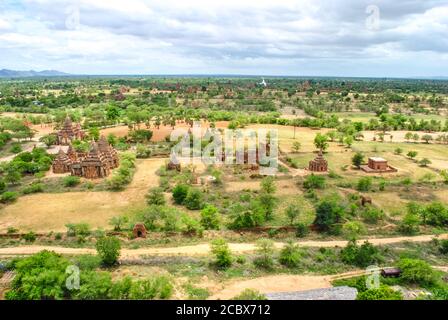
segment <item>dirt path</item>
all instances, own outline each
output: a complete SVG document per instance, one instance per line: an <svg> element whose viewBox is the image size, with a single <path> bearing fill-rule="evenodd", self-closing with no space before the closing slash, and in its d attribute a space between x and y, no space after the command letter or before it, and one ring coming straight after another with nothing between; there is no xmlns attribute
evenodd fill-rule
<svg viewBox="0 0 448 320"><path fill-rule="evenodd" d="M155 248L125 249L121 250L121 258L137 258L146 255L164 255L199 256L209 254L210 247L208 243L204 243L190 246L185 246L161 248ZM13 255L27 255L34 254L40 251L45 250L54 251L61 254L73 255L86 254L94 254L97 252L93 249L79 248L70 248L51 246L19 246L21 247L0 248L0 256ZM410 237L378 238L367 240L374 245L391 244L405 242L428 242L437 237L439 239L448 239L448 234L438 235L440 236L430 235L425 235ZM340 240L333 241L298 241L297 244L303 247L342 247L346 245L348 241ZM230 243L229 246L233 253L242 253L255 251L255 243ZM283 247L285 243L276 242L275 246L279 248ZM361 243L365 239L358 241Z"/></svg>

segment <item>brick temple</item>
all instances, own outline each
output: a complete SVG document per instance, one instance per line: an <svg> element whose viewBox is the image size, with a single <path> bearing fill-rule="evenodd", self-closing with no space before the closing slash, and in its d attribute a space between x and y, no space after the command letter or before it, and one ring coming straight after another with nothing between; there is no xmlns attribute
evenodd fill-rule
<svg viewBox="0 0 448 320"><path fill-rule="evenodd" d="M102 178L108 176L111 170L119 166L119 158L116 150L109 144L104 136L102 136L97 144L95 141L91 145L88 153L77 152L70 143L67 153L60 149L58 155L54 160L52 166L53 172L58 174L65 173L69 173L73 176L78 176L90 179Z"/></svg>
<svg viewBox="0 0 448 320"><path fill-rule="evenodd" d="M85 136L85 134L81 127L79 123L75 124L72 123L71 119L67 116L61 129L56 133L57 139L57 144L60 145L69 145L72 141L77 139L82 140Z"/></svg>
<svg viewBox="0 0 448 320"><path fill-rule="evenodd" d="M317 157L309 162L309 170L315 172L327 172L328 170L328 164L327 160L324 159L322 151L320 150Z"/></svg>
<svg viewBox="0 0 448 320"><path fill-rule="evenodd" d="M389 165L387 160L383 158L379 157L370 157L368 160L368 164L366 165L362 165L361 168L364 172L371 173L395 172L397 172L397 169Z"/></svg>

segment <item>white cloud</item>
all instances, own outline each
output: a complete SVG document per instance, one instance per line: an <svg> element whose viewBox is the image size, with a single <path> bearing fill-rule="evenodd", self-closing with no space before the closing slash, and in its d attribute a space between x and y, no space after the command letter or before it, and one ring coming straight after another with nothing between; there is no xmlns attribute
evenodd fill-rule
<svg viewBox="0 0 448 320"><path fill-rule="evenodd" d="M405 0L391 1L381 0L375 1L380 9L381 27L378 31L367 30L365 23L367 16L365 10L371 1L322 0L318 1L282 0L278 1L264 0L194 0L190 1L172 0L159 1L121 0L24 0L18 5L9 5L0 16L0 67L36 65L76 73L253 73L259 74L389 76L435 75L448 74L448 66L439 66L435 61L446 58L448 50L448 0L434 1ZM79 10L79 27L68 29L67 19L73 18L73 9ZM419 63L412 63L412 58L419 59Z"/></svg>

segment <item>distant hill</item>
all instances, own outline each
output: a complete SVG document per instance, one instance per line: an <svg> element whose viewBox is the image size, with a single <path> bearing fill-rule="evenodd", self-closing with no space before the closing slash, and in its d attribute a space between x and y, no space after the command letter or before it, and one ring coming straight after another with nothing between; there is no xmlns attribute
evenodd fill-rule
<svg viewBox="0 0 448 320"><path fill-rule="evenodd" d="M8 78L15 77L41 77L62 76L66 76L70 74L54 70L50 70L36 71L32 70L26 71L21 71L5 69L1 69L0 72L0 77L10 77Z"/></svg>

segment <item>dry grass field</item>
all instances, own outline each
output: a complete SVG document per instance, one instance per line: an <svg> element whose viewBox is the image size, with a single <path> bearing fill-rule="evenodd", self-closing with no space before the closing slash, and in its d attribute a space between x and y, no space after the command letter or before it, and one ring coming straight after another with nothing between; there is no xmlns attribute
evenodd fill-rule
<svg viewBox="0 0 448 320"><path fill-rule="evenodd" d="M108 222L111 217L126 213L132 210L136 210L145 206L144 196L150 187L158 185L158 176L154 173L166 161L163 159L137 160L137 170L131 183L123 192L74 192L54 194L37 194L25 196L18 199L16 203L6 207L0 211L0 232L4 232L7 228L12 226L22 231L32 230L36 232L65 231L66 223L75 223L86 222L93 228L104 228L108 226Z"/></svg>

